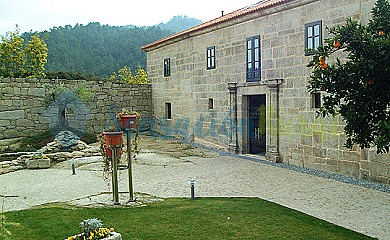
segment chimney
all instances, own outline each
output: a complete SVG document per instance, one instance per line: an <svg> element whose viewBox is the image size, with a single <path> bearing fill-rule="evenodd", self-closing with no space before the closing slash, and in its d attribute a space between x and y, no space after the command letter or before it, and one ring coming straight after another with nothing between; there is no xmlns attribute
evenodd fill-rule
<svg viewBox="0 0 390 240"><path fill-rule="evenodd" d="M224 16L224 11L222 9L221 14L221 16Z"/></svg>

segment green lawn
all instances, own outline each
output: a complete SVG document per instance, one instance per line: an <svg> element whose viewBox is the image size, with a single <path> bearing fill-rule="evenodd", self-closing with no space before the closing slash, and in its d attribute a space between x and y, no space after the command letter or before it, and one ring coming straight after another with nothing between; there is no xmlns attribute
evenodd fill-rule
<svg viewBox="0 0 390 240"><path fill-rule="evenodd" d="M54 206L6 213L7 221L19 223L19 226L7 226L12 233L12 240L38 239L43 240L60 240L79 232L78 225L82 220L90 218L99 218L108 227L114 227L116 231L121 233L124 240L147 239L222 239L302 239L306 240L323 239L329 240L336 239L356 240L361 239L373 239L366 236L329 223L288 208L256 198L200 198L195 200L185 199L167 199L163 202L144 207L132 208L96 208L92 209L86 208L57 207Z"/></svg>

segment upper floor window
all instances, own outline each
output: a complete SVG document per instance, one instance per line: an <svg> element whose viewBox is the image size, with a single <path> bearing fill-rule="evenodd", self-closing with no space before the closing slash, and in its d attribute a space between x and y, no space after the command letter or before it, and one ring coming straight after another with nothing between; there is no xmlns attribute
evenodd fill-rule
<svg viewBox="0 0 390 240"><path fill-rule="evenodd" d="M259 81L260 81L260 70L261 72L260 65L260 36L253 36L255 37L248 38L246 44L247 53L246 70L246 78L248 82Z"/></svg>
<svg viewBox="0 0 390 240"><path fill-rule="evenodd" d="M164 58L164 77L166 77L170 76L171 73L170 68L170 58L166 58L165 60Z"/></svg>
<svg viewBox="0 0 390 240"><path fill-rule="evenodd" d="M215 69L216 65L215 67L215 46L211 47L208 47L207 50L207 69Z"/></svg>
<svg viewBox="0 0 390 240"><path fill-rule="evenodd" d="M318 46L322 44L322 21L318 21L306 24L305 25L305 46L306 52L305 50L306 55L311 55L314 53L313 52L309 50L315 50L319 47Z"/></svg>

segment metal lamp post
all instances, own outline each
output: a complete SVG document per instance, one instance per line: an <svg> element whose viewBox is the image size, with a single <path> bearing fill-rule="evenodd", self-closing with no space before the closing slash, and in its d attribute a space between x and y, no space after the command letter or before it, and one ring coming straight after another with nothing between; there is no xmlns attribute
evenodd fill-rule
<svg viewBox="0 0 390 240"><path fill-rule="evenodd" d="M195 185L196 181L193 179L192 179L188 181L191 187L191 200L195 200Z"/></svg>

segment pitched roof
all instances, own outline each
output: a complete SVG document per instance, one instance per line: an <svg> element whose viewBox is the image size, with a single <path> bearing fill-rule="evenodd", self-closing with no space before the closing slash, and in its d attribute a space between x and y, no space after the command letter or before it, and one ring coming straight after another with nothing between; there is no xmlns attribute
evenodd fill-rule
<svg viewBox="0 0 390 240"><path fill-rule="evenodd" d="M262 0L262 1L246 7L237 10L222 16L201 24L183 31L162 39L149 44L142 47L142 50L147 51L157 48L161 45L167 45L162 43L172 42L176 42L189 37L202 30L220 25L220 24L228 22L253 13L261 11L291 2L295 0Z"/></svg>

